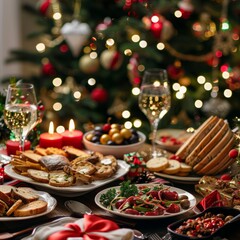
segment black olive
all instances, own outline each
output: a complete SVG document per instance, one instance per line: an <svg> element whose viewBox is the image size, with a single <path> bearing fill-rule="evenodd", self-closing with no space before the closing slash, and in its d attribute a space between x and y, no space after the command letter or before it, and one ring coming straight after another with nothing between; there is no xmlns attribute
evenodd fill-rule
<svg viewBox="0 0 240 240"><path fill-rule="evenodd" d="M181 207L184 209L188 209L190 206L190 201L187 199L182 199L180 202Z"/></svg>

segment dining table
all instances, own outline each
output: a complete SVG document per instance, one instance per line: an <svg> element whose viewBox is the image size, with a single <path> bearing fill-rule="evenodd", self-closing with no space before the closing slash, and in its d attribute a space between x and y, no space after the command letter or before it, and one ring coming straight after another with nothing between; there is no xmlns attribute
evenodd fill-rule
<svg viewBox="0 0 240 240"><path fill-rule="evenodd" d="M178 220L189 217L194 216L195 212L191 209L182 215L180 215L155 219L130 219L115 215L105 211L98 207L95 202L95 195L100 191L108 187L117 186L121 183L122 179L117 179L117 180L95 189L91 191L78 196L71 197L66 194L66 196L62 195L61 196L57 195L51 194L57 201L55 209L46 215L26 220L18 221L12 221L10 222L6 221L0 222L0 237L2 232L15 232L30 228L29 231L14 237L11 239L21 239L31 234L34 227L45 224L60 218L73 216L71 212L65 207L65 201L70 200L74 200L83 203L92 209L93 214L101 215L104 219L104 216L111 217L113 221L115 221L122 227L136 229L147 235L151 233L157 233L160 237L164 237L167 233L167 226L172 223ZM226 228L221 234L222 235L215 238L216 239L223 239L236 240L240 239L240 221L238 221ZM198 203L202 198L194 189L194 184L186 184L174 182L176 183L169 183L175 187L180 188L188 192L193 194L196 198ZM35 189L35 186L31 186L31 184L25 183L21 183L30 186Z"/></svg>
<svg viewBox="0 0 240 240"><path fill-rule="evenodd" d="M90 191L84 192L78 195L74 196L66 194L56 194L52 192L49 194L56 199L57 203L56 207L50 213L38 217L24 220L0 221L0 240L1 238L1 233L6 232L14 233L20 231L25 230L25 232L12 238L17 240L25 237L31 234L34 228L43 224L49 224L53 221L60 218L74 216L65 206L65 202L68 200L74 200L83 203L91 209L93 214L100 215L104 218L104 216L110 217L114 221L121 227L124 227L138 230L144 234L156 233L164 239L171 240L171 238L164 238L168 232L167 227L170 224L176 221L194 216L196 213L193 208L180 215L178 215L160 218L139 219L135 218L128 218L110 213L101 208L96 204L95 199L96 194L105 189L110 187L117 186L123 181L126 180L126 176L114 180L98 187ZM195 196L197 203L204 198L195 190L195 182L188 181L186 182L169 180L155 175L156 179L169 185L183 190ZM231 240L236 240L240 239L240 221L236 221L225 228L224 231L220 231L221 235L214 237L214 240L226 239ZM39 191L38 186L30 183L12 179L8 182L4 183L19 186L28 186ZM76 217L80 218L82 217L78 216Z"/></svg>

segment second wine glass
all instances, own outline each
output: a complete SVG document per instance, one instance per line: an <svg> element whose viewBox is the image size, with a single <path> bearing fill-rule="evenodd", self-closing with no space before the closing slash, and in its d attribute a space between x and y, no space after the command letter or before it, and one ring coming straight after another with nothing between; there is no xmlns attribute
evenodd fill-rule
<svg viewBox="0 0 240 240"><path fill-rule="evenodd" d="M170 90L169 86L167 73L165 69L150 69L145 71L143 77L140 90L139 99L139 106L142 111L146 116L151 124L152 134L152 153L151 153L153 157L157 157L162 155L162 153L156 149L156 139L158 126L159 122L169 110L171 105L171 99Z"/></svg>
<svg viewBox="0 0 240 240"><path fill-rule="evenodd" d="M16 140L19 140L20 144L19 149L20 151L24 151L24 143L28 134L32 128L36 125L38 117L37 114L37 102L34 88L33 84L18 82L15 84L11 84L8 86L5 104L4 116L4 120L8 128L14 133Z"/></svg>

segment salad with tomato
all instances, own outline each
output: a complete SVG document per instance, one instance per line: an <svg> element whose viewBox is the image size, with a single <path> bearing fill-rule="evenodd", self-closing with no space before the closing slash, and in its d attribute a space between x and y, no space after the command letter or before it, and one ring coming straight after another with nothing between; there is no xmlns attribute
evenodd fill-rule
<svg viewBox="0 0 240 240"><path fill-rule="evenodd" d="M179 195L177 191L171 190L171 187L160 184L155 184L137 185L133 184L129 181L123 181L118 189L112 188L100 195L100 203L106 208L110 210L117 211L122 213L134 215L149 216L157 216L175 213L178 213L183 210L189 209L190 203L188 196L183 194Z"/></svg>

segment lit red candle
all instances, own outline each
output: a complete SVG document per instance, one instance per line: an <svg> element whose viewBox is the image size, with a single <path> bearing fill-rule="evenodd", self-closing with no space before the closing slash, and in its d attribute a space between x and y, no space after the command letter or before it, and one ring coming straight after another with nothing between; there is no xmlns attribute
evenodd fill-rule
<svg viewBox="0 0 240 240"><path fill-rule="evenodd" d="M6 140L6 145L7 155L15 155L18 150L19 152L19 144L20 146L19 140L8 140L7 142ZM24 150L28 150L30 149L31 145L30 141L26 140L25 139L24 146Z"/></svg>
<svg viewBox="0 0 240 240"><path fill-rule="evenodd" d="M64 131L61 135L62 135L63 139L63 146L72 146L76 148L82 148L83 144L82 146L83 133L81 131L77 130L75 130L75 125L73 120L71 119L69 123L69 130Z"/></svg>
<svg viewBox="0 0 240 240"><path fill-rule="evenodd" d="M40 147L44 148L53 147L58 148L62 148L62 143L63 137L59 134L55 132L54 131L54 127L53 122L50 122L49 126L49 130L48 133L42 133L40 136L39 143Z"/></svg>

